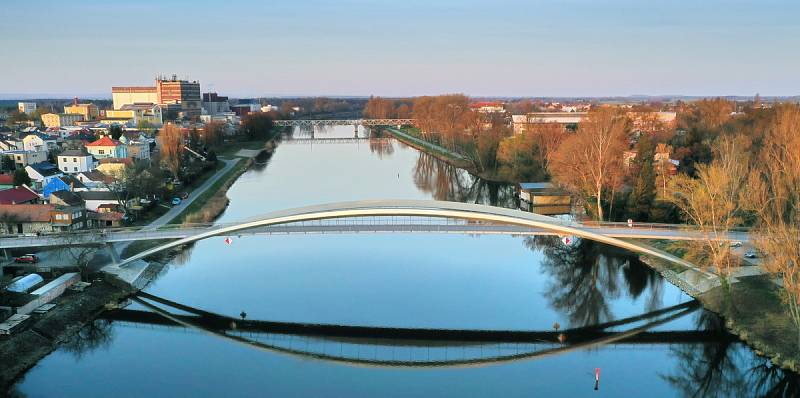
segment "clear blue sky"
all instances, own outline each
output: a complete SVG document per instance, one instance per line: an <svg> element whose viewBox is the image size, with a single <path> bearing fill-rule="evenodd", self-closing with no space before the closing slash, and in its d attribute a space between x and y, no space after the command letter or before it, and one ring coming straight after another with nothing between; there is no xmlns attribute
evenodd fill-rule
<svg viewBox="0 0 800 398"><path fill-rule="evenodd" d="M234 96L289 95L415 95L460 92L477 96L591 96L649 94L722 95L792 95L800 93L800 1L683 0L657 1L625 0L476 1L462 0L215 1L211 2L155 0L113 1L86 0L60 1L13 1L0 7L0 47L5 55L0 62L0 94L16 93L74 95L95 94L109 96L111 85L149 85L156 73L184 75L201 82L202 89Z"/></svg>

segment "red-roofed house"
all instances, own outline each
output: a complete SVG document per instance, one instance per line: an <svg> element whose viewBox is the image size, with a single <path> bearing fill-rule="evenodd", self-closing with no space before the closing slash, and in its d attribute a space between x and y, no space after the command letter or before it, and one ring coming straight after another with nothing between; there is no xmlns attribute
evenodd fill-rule
<svg viewBox="0 0 800 398"><path fill-rule="evenodd" d="M104 136L99 139L86 145L86 150L96 158L94 159L115 158L127 158L127 149L126 145L107 136Z"/></svg>
<svg viewBox="0 0 800 398"><path fill-rule="evenodd" d="M39 195L30 189L24 186L23 186L13 188L0 191L0 204L5 205L11 205L30 204L39 203L40 199Z"/></svg>

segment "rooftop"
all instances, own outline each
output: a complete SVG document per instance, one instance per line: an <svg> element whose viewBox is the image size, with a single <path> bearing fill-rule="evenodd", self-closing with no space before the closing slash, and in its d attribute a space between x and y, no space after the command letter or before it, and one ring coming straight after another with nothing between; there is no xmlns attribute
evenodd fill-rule
<svg viewBox="0 0 800 398"><path fill-rule="evenodd" d="M93 171L83 172L79 174L82 175L90 181L97 182L99 182L108 181L110 177L100 171L96 170L91 170Z"/></svg>
<svg viewBox="0 0 800 398"><path fill-rule="evenodd" d="M70 149L62 152L57 156L62 157L62 156L66 157L73 156L73 157L80 156L80 157L87 156L92 156L84 149Z"/></svg>
<svg viewBox="0 0 800 398"><path fill-rule="evenodd" d="M38 194L37 194L28 188L23 186L13 188L0 191L0 204L5 205L13 205L19 203L24 203L29 202L35 200L39 198Z"/></svg>
<svg viewBox="0 0 800 398"><path fill-rule="evenodd" d="M84 202L82 198L78 195L72 192L63 190L61 191L56 191L51 193L51 202L53 197L55 197L60 201L69 206L83 206Z"/></svg>
<svg viewBox="0 0 800 398"><path fill-rule="evenodd" d="M54 175L61 174L61 172L56 165L48 162L38 162L40 163L30 164L28 166L44 177L52 176Z"/></svg>
<svg viewBox="0 0 800 398"><path fill-rule="evenodd" d="M54 210L57 206L49 204L19 204L15 205L9 204L0 204L0 219L7 220L12 220L18 222L50 222L50 211Z"/></svg>
<svg viewBox="0 0 800 398"><path fill-rule="evenodd" d="M118 141L113 139L107 136L104 136L99 139L93 142L86 145L88 148L89 146L96 147L109 147L123 145Z"/></svg>

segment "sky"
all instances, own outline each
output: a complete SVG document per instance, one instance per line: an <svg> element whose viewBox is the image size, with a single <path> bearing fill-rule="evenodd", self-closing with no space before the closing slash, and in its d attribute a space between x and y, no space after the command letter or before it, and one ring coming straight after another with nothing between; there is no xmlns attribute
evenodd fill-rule
<svg viewBox="0 0 800 398"><path fill-rule="evenodd" d="M397 96L461 93L473 96L617 96L640 95L794 95L800 94L800 1L688 0L651 1L631 0L479 0L366 0L216 1L138 0L133 1L83 0L61 1L40 0L10 2L0 7L0 72L0 96L35 95L110 97L111 85L150 85L157 74L181 76L201 82L201 89L235 97L312 95Z"/></svg>

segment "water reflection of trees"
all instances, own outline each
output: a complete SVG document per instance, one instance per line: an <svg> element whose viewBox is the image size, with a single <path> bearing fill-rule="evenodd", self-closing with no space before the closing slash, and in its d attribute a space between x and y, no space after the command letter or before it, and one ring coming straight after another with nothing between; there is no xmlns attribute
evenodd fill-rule
<svg viewBox="0 0 800 398"><path fill-rule="evenodd" d="M111 322L107 320L96 319L83 327L76 333L69 337L61 346L63 350L72 354L77 359L81 359L85 354L100 348L108 348L113 339L113 328Z"/></svg>
<svg viewBox="0 0 800 398"><path fill-rule="evenodd" d="M571 327L588 326L614 320L611 302L625 293L632 299L637 299L644 291L649 291L645 311L651 311L661 307L662 287L663 283L657 274L640 262L636 256L617 251L607 246L588 240L580 240L572 246L562 244L559 237L550 236L525 237L525 245L532 250L542 250L544 257L541 266L542 272L550 275L550 282L545 294L554 309L567 315Z"/></svg>
<svg viewBox="0 0 800 398"><path fill-rule="evenodd" d="M509 184L492 182L473 175L423 152L420 152L414 170L414 183L421 191L429 193L437 200L441 200L482 204L511 208L516 206L514 187Z"/></svg>
<svg viewBox="0 0 800 398"><path fill-rule="evenodd" d="M800 396L800 378L797 374L783 370L770 364L769 359L758 357L744 344L729 338L722 338L728 333L722 318L708 311L702 311L695 320L697 329L712 333L717 333L722 337L718 340L699 344L688 344L670 347L671 353L677 360L677 367L671 374L661 376L684 396L699 397L731 397L735 396L770 397L793 397Z"/></svg>
<svg viewBox="0 0 800 398"><path fill-rule="evenodd" d="M254 163L253 164L252 169L257 172L261 172L265 170L273 157L274 151L263 150L258 153L254 159Z"/></svg>
<svg viewBox="0 0 800 398"><path fill-rule="evenodd" d="M371 152L377 155L379 159L383 159L385 157L389 157L395 153L394 141L381 138L369 139L369 147Z"/></svg>

